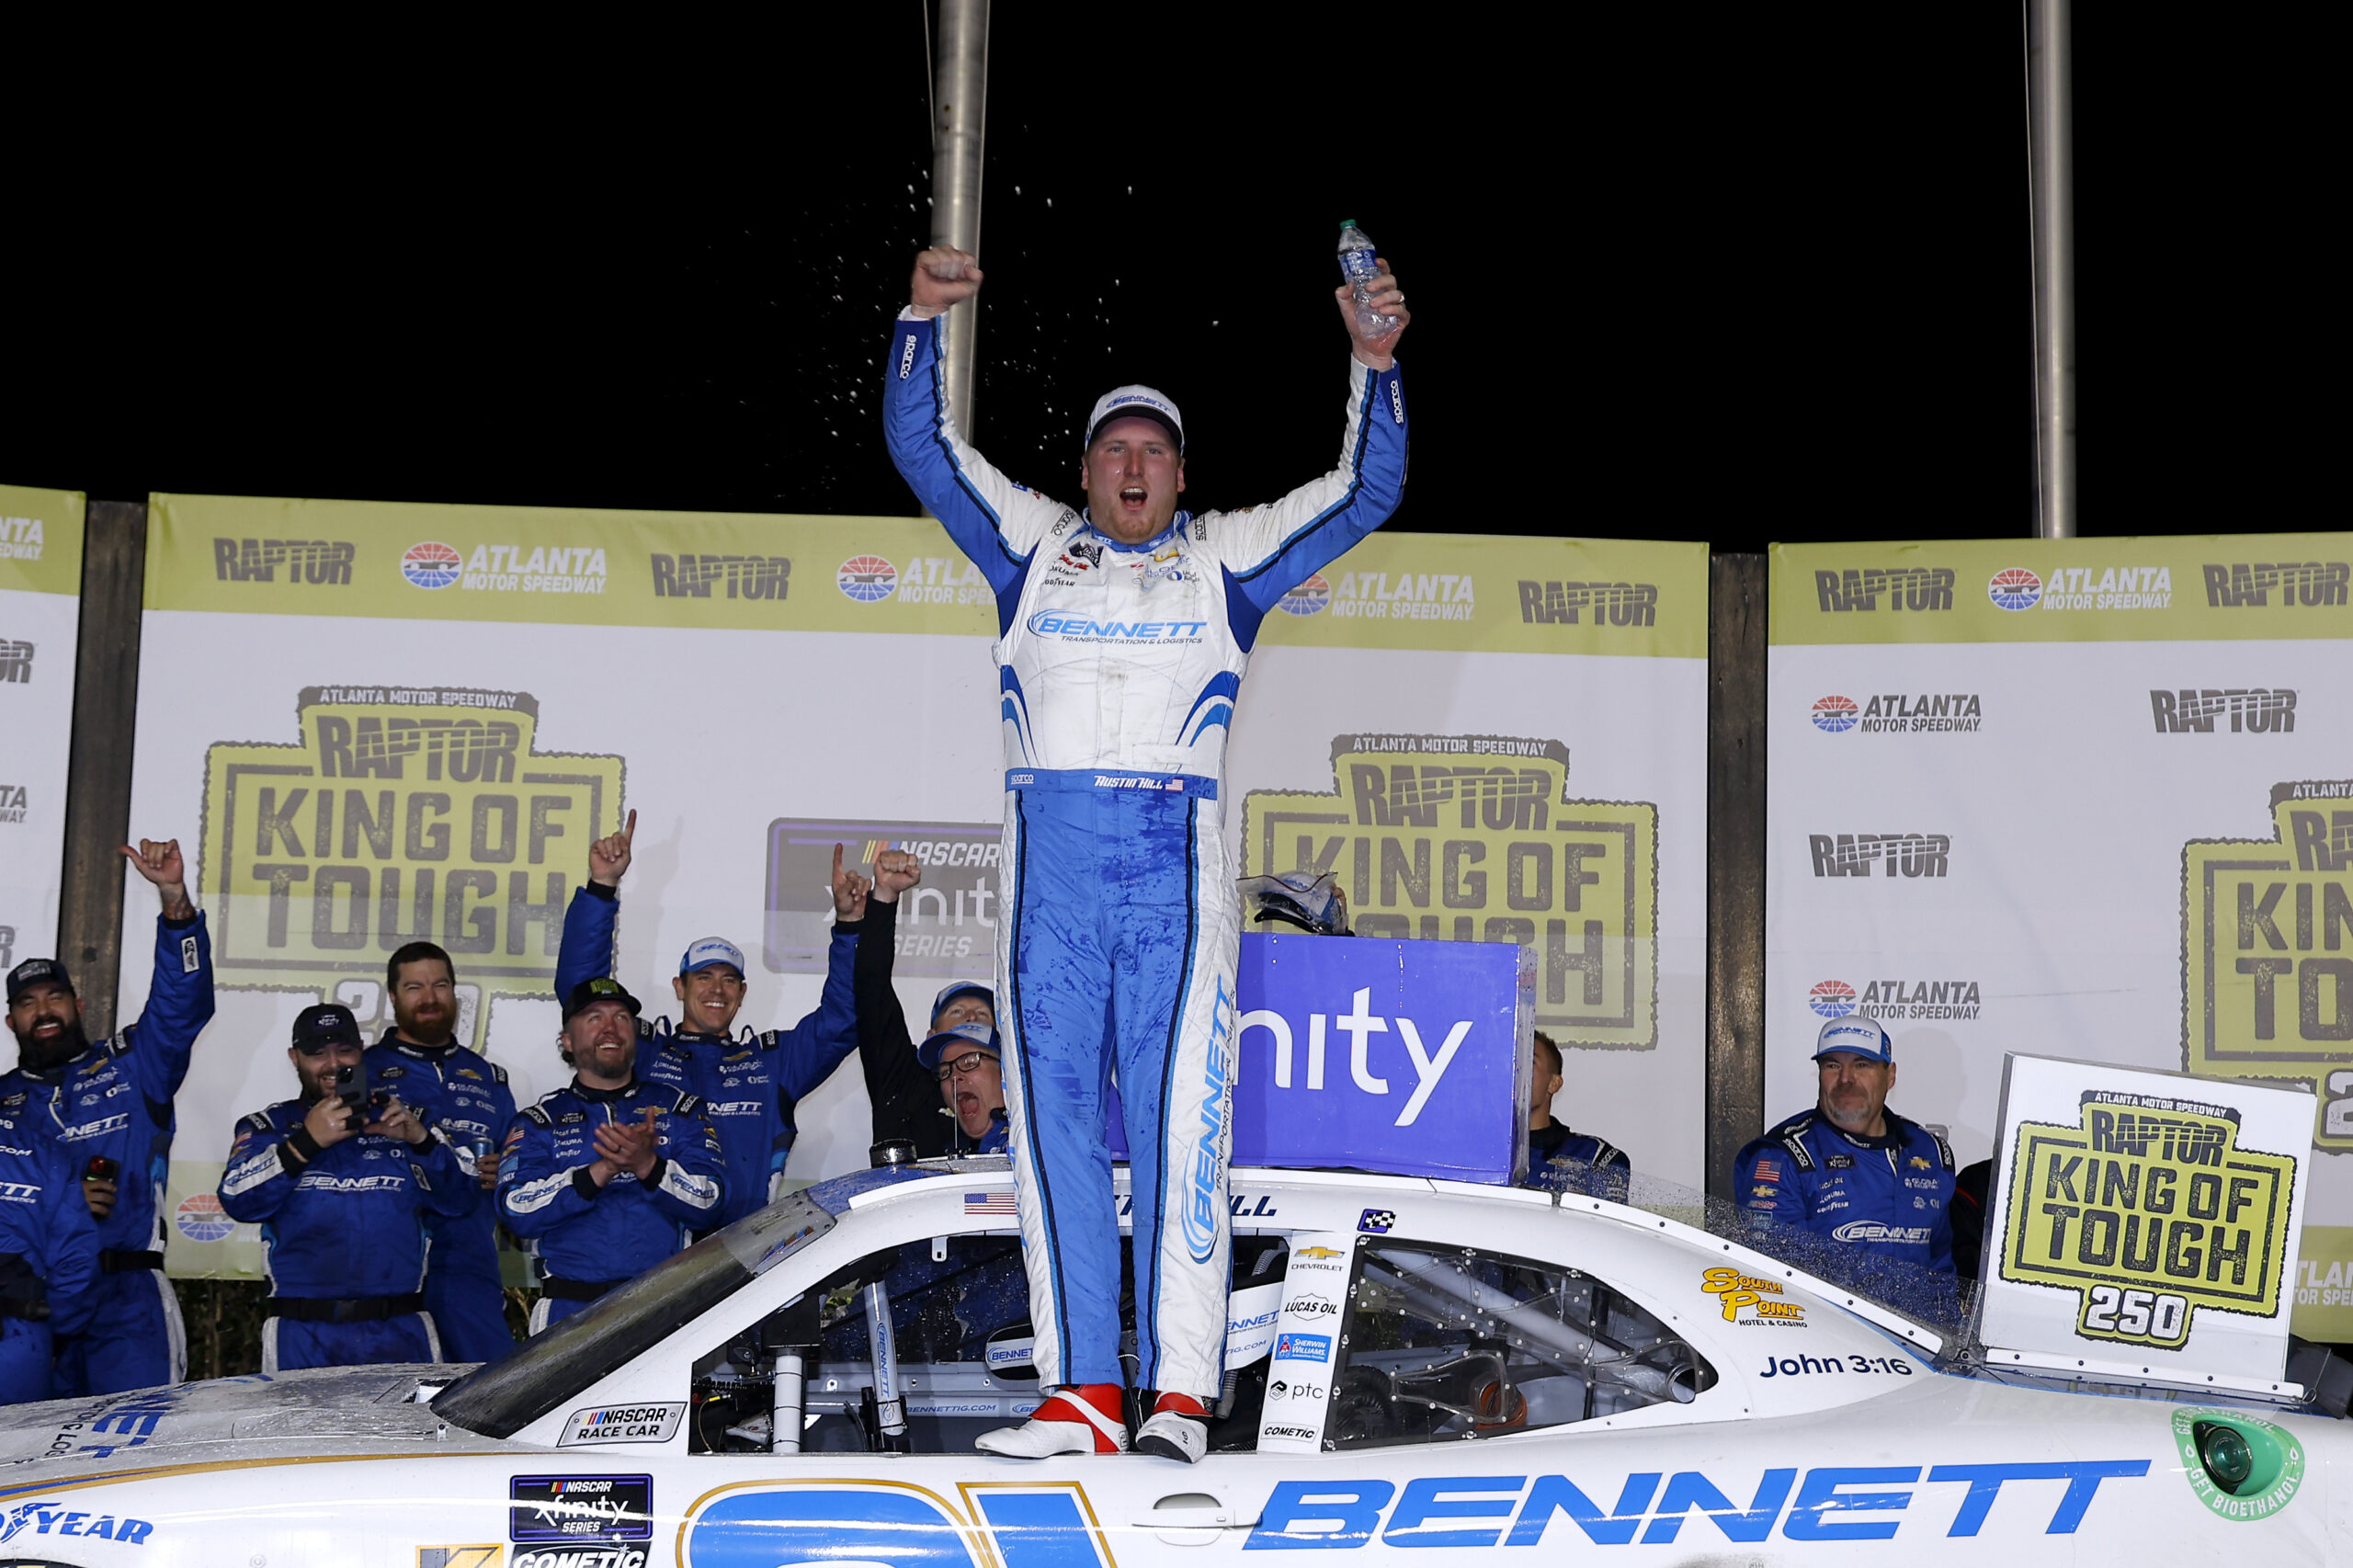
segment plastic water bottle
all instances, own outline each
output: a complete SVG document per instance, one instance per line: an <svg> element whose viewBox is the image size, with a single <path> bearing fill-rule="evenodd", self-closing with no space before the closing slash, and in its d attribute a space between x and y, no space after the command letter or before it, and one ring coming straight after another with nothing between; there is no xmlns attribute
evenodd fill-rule
<svg viewBox="0 0 2353 1568"><path fill-rule="evenodd" d="M1371 280L1380 274L1374 242L1350 220L1344 220L1338 242L1338 258L1344 279L1352 286L1358 323L1368 337L1380 337L1395 329L1397 319L1381 314L1370 304Z"/></svg>

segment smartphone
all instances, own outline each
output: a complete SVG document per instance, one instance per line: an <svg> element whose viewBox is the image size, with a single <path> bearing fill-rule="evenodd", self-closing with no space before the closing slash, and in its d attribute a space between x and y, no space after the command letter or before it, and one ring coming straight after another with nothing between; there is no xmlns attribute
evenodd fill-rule
<svg viewBox="0 0 2353 1568"><path fill-rule="evenodd" d="M119 1173L119 1163L114 1159L102 1155L93 1155L88 1160L83 1177L84 1181L113 1181Z"/></svg>
<svg viewBox="0 0 2353 1568"><path fill-rule="evenodd" d="M346 1064L337 1069L335 1077L338 1097L348 1111L357 1112L362 1110L369 1101L369 1091L363 1065Z"/></svg>

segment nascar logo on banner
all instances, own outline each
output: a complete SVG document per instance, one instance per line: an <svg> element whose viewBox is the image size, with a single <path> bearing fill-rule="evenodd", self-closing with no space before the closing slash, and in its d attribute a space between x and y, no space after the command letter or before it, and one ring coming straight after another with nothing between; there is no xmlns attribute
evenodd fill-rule
<svg viewBox="0 0 2353 1568"><path fill-rule="evenodd" d="M2002 1052L2014 1051L2310 1087L2320 1102L2299 1145L2258 1144L2283 1156L2314 1149L2298 1278L2279 1282L2303 1336L2353 1339L2353 535L2246 536L1780 547L1772 558L1768 758L1768 1119L1813 1103L1813 1040L1822 1019L1854 1013L1881 1019L1893 1037L1899 1078L1888 1103L1911 1118L1947 1128L1963 1163L1993 1154ZM2183 1322L2204 1313L2185 1293Z"/></svg>
<svg viewBox="0 0 2353 1568"><path fill-rule="evenodd" d="M717 934L757 956L739 1028L789 1027L816 1006L830 938L832 851L869 873L881 846L907 847L926 868L897 917L896 978L912 1020L945 980L994 974L1003 769L988 585L933 522L163 496L153 498L132 812L136 829L197 843L198 894L212 919L221 1001L181 1095L169 1192L171 1268L186 1274L256 1272L255 1233L207 1208L235 1118L294 1091L281 1048L294 1013L323 998L349 1005L371 1038L391 1023L383 960L415 936L440 942L456 960L461 1034L507 1070L521 1103L564 1081L551 983L564 904L585 880L586 845L637 808L636 860L620 891L618 974L658 1013L687 944ZM1225 826L1249 871L1320 865L1342 878L1367 933L1515 945L1533 966L1538 1021L1571 1050L1564 1104L1651 1173L1699 1184L1703 1092L1706 550L1697 545L1375 535L1297 589L1264 624L1228 756ZM797 1107L793 1179L863 1168L871 1130L860 1074L847 1067ZM126 904L127 952L148 951L151 905ZM123 1017L135 1016L149 976L134 963L122 975Z"/></svg>

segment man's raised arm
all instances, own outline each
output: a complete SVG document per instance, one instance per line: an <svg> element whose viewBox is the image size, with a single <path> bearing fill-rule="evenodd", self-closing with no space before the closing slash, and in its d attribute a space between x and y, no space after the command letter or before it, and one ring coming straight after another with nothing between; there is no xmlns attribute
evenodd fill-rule
<svg viewBox="0 0 2353 1568"><path fill-rule="evenodd" d="M1005 477L963 439L956 428L948 402L942 358L944 312L951 306L975 298L983 278L972 256L941 246L919 254L911 278L910 303L894 322L885 372L884 413L887 442L893 462L915 494L1000 594L1018 581L1028 558L1066 510L1063 506Z"/></svg>
<svg viewBox="0 0 2353 1568"><path fill-rule="evenodd" d="M1402 498L1406 469L1407 425L1395 349L1410 319L1403 293L1384 261L1370 286L1372 309L1397 324L1380 336L1369 335L1358 318L1350 287L1345 283L1334 292L1352 348L1343 443L1337 466L1270 505L1219 517L1216 526L1223 534L1222 555L1243 594L1263 617L1290 591L1386 521Z"/></svg>

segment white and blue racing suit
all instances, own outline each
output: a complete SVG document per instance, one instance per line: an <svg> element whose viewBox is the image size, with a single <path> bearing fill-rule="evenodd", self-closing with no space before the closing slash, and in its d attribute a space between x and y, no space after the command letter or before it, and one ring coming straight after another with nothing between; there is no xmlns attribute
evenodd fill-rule
<svg viewBox="0 0 2353 1568"><path fill-rule="evenodd" d="M949 418L938 354L938 321L896 322L885 372L885 427L895 465L995 590L1006 790L996 990L1014 1167L1035 1327L1034 1360L1042 1383L1120 1383L1120 1233L1103 1128L1114 1062L1131 1151L1140 1387L1209 1395L1221 1386L1229 1235L1226 1191L1239 911L1219 797L1227 726L1260 622L1290 591L1381 523L1398 505L1405 472L1406 425L1399 373L1352 362L1338 465L1276 503L1231 513L1184 514L1148 543L1122 544L1073 509L1005 478L961 437Z"/></svg>

